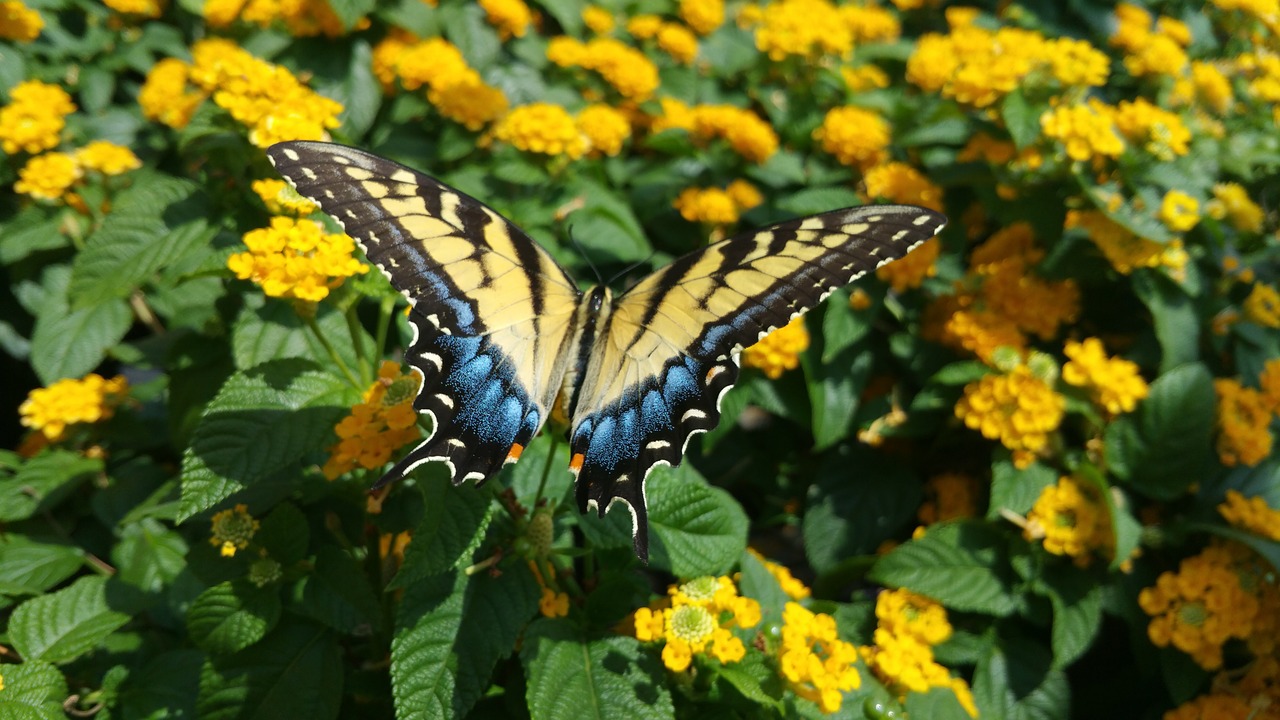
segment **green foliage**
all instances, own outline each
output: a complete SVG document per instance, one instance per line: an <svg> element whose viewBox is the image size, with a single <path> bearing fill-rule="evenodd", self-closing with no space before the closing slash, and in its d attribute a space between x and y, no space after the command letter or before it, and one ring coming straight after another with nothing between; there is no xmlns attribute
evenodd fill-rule
<svg viewBox="0 0 1280 720"><path fill-rule="evenodd" d="M1277 24L1247 3L1148 2L1153 17L1105 4L999 3L999 11L889 3L728 3L725 21L699 36L693 61L678 59L680 40L711 0L533 0L537 23L518 23L519 1L307 0L302 14L262 18L289 5L180 1L144 13L108 2L31 2L44 27L29 41L14 7L0 30L0 182L14 189L0 203L0 336L10 441L0 453L0 718L521 718L828 717L1057 720L1078 715L1157 717L1186 702L1225 703L1224 689L1264 713L1280 704L1275 675L1244 685L1276 660L1262 639L1280 623L1280 463L1271 448L1280 395L1280 304L1274 200L1280 163ZM937 241L833 294L806 318L744 353L738 386L722 399L722 424L690 442L684 464L648 476L649 565L635 559L628 509L579 513L562 429L549 427L495 478L454 486L438 462L387 488L369 489L432 425L392 429L387 417L413 399L398 365L411 338L403 300L379 272L308 274L319 249L256 266L254 234L287 217L290 248L316 229L326 247L341 242L335 223L253 183L277 178L262 150L275 140L323 138L363 147L429 173L510 217L577 278L609 277L618 291L671 260L745 228L880 200L944 209L951 223ZM1162 598L1195 640L1197 612L1221 622L1248 607L1159 594L1195 583L1187 566L1232 557L1205 598L1231 586L1259 606L1212 666L1158 637ZM599 105L617 111L625 138L582 124L504 123L537 102L579 117ZM132 152L114 169L91 149L98 140ZM600 41L574 60L555 55L556 43ZM760 32L777 16L818 32ZM679 654L691 626L717 632ZM49 85L33 108L21 99L35 81ZM65 152L74 173L39 169ZM1080 81L1093 59L1104 77ZM842 109L869 121L841 125ZM1061 110L1086 113L1055 127Z"/></svg>

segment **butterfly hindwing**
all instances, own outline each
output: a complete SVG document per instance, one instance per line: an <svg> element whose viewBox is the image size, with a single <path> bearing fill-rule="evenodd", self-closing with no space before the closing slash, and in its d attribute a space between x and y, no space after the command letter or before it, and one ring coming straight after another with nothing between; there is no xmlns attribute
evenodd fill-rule
<svg viewBox="0 0 1280 720"><path fill-rule="evenodd" d="M636 552L647 556L647 516L643 480L656 464L678 465L691 435L711 429L719 422L719 401L737 379L740 351L820 303L830 292L901 256L942 229L946 218L939 213L911 206L875 205L839 211L787 222L716 243L683 257L646 278L616 300L594 347L574 412L570 443L578 478L578 501L584 510L595 506L602 513L615 498L626 502L634 515Z"/></svg>
<svg viewBox="0 0 1280 720"><path fill-rule="evenodd" d="M382 480L394 480L423 461L440 460L446 462L456 483L468 478L483 481L510 459L515 459L547 417L564 371L563 359L580 293L565 272L528 236L484 204L425 175L365 151L329 143L290 142L273 145L267 153L279 172L308 198L334 217L413 306L409 319L416 335L405 356L425 381L414 406L433 418L433 435L401 461Z"/></svg>

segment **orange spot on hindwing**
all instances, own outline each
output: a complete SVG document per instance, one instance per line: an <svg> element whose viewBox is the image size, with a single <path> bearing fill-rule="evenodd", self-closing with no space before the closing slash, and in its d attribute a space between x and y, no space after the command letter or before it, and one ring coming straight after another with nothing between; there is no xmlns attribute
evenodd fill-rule
<svg viewBox="0 0 1280 720"><path fill-rule="evenodd" d="M581 453L577 453L572 456L569 466L570 471L576 476L582 468L585 458L585 456Z"/></svg>
<svg viewBox="0 0 1280 720"><path fill-rule="evenodd" d="M520 457L524 449L524 446L518 443L513 443L503 464L516 462Z"/></svg>

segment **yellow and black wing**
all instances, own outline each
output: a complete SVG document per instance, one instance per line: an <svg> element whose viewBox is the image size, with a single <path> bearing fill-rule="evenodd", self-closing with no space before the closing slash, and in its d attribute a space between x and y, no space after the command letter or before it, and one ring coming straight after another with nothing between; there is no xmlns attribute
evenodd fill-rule
<svg viewBox="0 0 1280 720"><path fill-rule="evenodd" d="M914 206L876 205L837 211L787 222L722 241L685 256L639 282L617 300L596 338L573 411L570 442L578 502L584 511L593 507L602 515L614 500L624 500L632 511L635 548L640 557L647 557L647 519L644 480L655 465L678 465L691 435L711 429L719 422L719 401L737 379L740 351L810 309L836 289L903 255L941 230L947 220L942 214Z"/></svg>
<svg viewBox="0 0 1280 720"><path fill-rule="evenodd" d="M393 481L423 462L440 461L447 464L455 484L471 478L481 483L508 462L515 460L547 418L564 374L565 345L571 337L575 310L581 294L567 274L531 238L484 204L419 172L358 149L322 142L281 142L266 153L278 171L304 195L334 217L413 306L409 319L416 333L405 358L424 378L414 407L433 418L433 435L396 464L381 482Z"/></svg>

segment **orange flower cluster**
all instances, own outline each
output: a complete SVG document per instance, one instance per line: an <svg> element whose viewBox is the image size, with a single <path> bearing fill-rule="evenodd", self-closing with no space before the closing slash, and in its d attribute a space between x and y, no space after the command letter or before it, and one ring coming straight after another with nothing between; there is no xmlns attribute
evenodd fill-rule
<svg viewBox="0 0 1280 720"><path fill-rule="evenodd" d="M985 438L999 441L1013 452L1015 466L1026 467L1033 460L1035 455L1047 446L1050 434L1058 428L1064 413L1064 400L1043 380L1035 376L1027 366L1019 365L1006 374L992 374L965 386L963 395L955 409L955 413L969 428L980 431Z"/></svg>
<svg viewBox="0 0 1280 720"><path fill-rule="evenodd" d="M335 426L335 432L341 440L330 448L330 457L323 467L323 472L327 478L334 479L352 470L357 464L366 469L378 469L385 465L395 452L418 439L421 434L416 425L417 415L412 405L422 379L415 373L402 374L398 363L384 361L379 368L377 381L365 392L361 403L353 406L351 413Z"/></svg>

